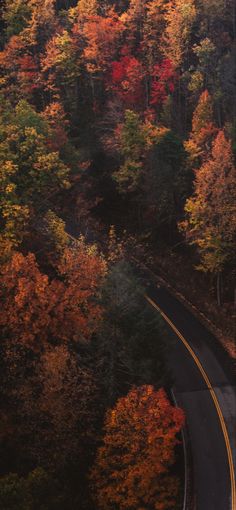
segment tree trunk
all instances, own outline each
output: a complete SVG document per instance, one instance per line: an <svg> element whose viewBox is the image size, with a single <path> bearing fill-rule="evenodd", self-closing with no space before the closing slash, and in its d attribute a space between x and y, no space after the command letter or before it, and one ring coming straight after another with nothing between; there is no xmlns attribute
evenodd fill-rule
<svg viewBox="0 0 236 510"><path fill-rule="evenodd" d="M91 93L91 95L93 107L94 107L95 103L95 92L94 81L92 76L90 73L89 77L90 81Z"/></svg>
<svg viewBox="0 0 236 510"><path fill-rule="evenodd" d="M217 303L220 308L221 305L221 273L218 273L217 276Z"/></svg>
<svg viewBox="0 0 236 510"><path fill-rule="evenodd" d="M233 7L232 18L233 28L234 40L236 37L236 5L234 1L233 2Z"/></svg>
<svg viewBox="0 0 236 510"><path fill-rule="evenodd" d="M236 342L236 287L234 290L234 312L233 316L234 330L234 339Z"/></svg>
<svg viewBox="0 0 236 510"><path fill-rule="evenodd" d="M147 77L145 77L145 91L146 105L147 110L149 107L149 89Z"/></svg>

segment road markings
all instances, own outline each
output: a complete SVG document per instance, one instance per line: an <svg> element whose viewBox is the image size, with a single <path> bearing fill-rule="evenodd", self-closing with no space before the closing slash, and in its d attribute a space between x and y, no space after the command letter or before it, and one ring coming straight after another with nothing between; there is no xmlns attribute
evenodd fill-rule
<svg viewBox="0 0 236 510"><path fill-rule="evenodd" d="M195 353L187 341L169 318L153 300L146 295L145 296L146 300L148 301L150 305L156 309L162 316L176 334L180 339L187 349L191 355L199 369L203 377L208 388L212 398L218 415L224 438L227 452L229 466L231 485L231 506L232 510L236 510L236 494L235 475L234 470L233 457L228 434L227 429L223 415L221 410L220 405L215 392L209 379L200 361Z"/></svg>

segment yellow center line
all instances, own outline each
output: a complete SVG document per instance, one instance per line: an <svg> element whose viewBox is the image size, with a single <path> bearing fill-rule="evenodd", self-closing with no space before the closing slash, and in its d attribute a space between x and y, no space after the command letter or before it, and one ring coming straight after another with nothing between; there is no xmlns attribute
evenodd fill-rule
<svg viewBox="0 0 236 510"><path fill-rule="evenodd" d="M227 429L217 396L207 375L199 359L187 341L169 318L152 299L145 295L146 300L158 311L176 334L180 339L187 349L191 355L199 369L203 377L208 388L212 398L218 415L224 438L227 452L229 467L231 484L232 504L232 510L236 510L236 495L235 474L234 470L233 457L230 443Z"/></svg>

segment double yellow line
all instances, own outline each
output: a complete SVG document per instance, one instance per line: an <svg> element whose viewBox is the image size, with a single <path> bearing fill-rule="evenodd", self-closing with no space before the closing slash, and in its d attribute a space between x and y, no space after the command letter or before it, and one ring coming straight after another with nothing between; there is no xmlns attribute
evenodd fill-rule
<svg viewBox="0 0 236 510"><path fill-rule="evenodd" d="M231 506L232 510L236 510L236 495L235 474L234 470L233 457L231 448L227 429L223 415L221 410L220 405L215 392L209 379L200 361L187 341L169 318L152 299L145 295L146 300L150 303L150 305L156 309L162 316L176 334L180 339L187 349L191 355L199 369L204 379L212 398L218 415L224 438L227 452L229 466L231 485Z"/></svg>

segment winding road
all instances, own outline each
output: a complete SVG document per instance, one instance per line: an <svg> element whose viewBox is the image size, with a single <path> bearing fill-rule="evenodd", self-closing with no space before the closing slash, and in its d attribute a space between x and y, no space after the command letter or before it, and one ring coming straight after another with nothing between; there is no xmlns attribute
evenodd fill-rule
<svg viewBox="0 0 236 510"><path fill-rule="evenodd" d="M235 476L236 458L236 387L223 369L217 357L210 346L213 339L211 333L163 286L146 276L148 283L146 298L152 306L161 314L168 325L172 339L169 362L174 379L174 392L178 405L184 408L190 441L193 465L194 495L194 510L236 510Z"/></svg>

